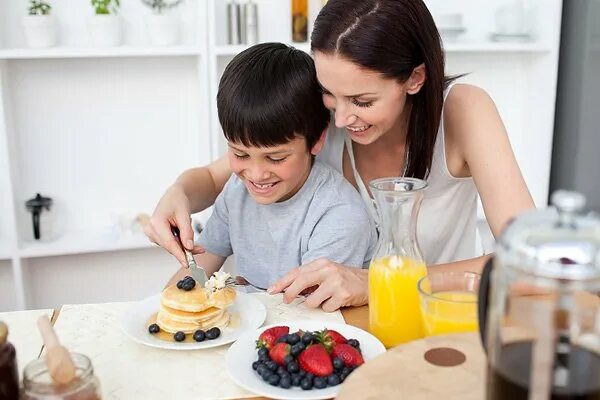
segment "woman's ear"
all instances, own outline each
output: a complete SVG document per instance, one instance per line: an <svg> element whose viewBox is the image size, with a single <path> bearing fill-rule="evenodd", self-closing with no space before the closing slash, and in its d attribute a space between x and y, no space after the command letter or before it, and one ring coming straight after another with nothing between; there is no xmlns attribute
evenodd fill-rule
<svg viewBox="0 0 600 400"><path fill-rule="evenodd" d="M426 72L426 67L423 63L414 68L409 78L406 83L407 85L407 93L412 95L416 94L420 91L426 80L427 70Z"/></svg>
<svg viewBox="0 0 600 400"><path fill-rule="evenodd" d="M320 153L324 146L328 127L326 127L321 134L320 138L318 140L313 146L311 150L311 154L315 156Z"/></svg>

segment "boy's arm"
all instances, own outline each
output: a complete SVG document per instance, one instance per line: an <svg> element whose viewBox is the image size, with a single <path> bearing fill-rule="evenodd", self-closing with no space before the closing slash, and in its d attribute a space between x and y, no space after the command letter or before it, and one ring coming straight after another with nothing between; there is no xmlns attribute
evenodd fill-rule
<svg viewBox="0 0 600 400"><path fill-rule="evenodd" d="M207 276L210 278L212 274L220 269L224 262L225 262L226 258L206 251L202 254L194 255L194 260L195 258L197 264L205 270ZM186 276L191 274L188 268L184 268L182 267L172 276L166 286L169 286L175 284Z"/></svg>

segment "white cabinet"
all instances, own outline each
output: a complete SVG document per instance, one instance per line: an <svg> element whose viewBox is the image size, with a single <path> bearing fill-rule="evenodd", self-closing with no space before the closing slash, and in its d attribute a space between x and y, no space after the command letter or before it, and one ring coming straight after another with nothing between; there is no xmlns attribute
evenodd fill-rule
<svg viewBox="0 0 600 400"><path fill-rule="evenodd" d="M177 46L150 47L144 19L150 12L139 0L123 0L120 15L124 29L123 46L98 48L89 44L86 19L93 13L89 1L52 2L59 27L59 46L45 49L26 49L20 21L26 10L27 1L0 2L0 211L0 310L55 306L61 303L134 299L156 292L178 265L169 255L153 247L142 234L120 235L114 232L116 218L150 212L165 188L186 168L207 163L224 152L224 143L216 114L217 83L228 61L247 46L227 46L226 0L186 0L175 10L181 21L181 41ZM463 12L466 31L458 40L445 42L448 73L469 73L462 81L479 84L491 93L503 117L516 154L537 204L544 205L547 198L560 26L561 0L530 1L537 20L534 40L526 43L490 42L495 8L507 1L484 2L469 0L449 2L428 0L427 4L434 13ZM290 0L258 0L259 40L291 43ZM39 192L56 200L53 210L58 239L40 242L32 240L31 215L25 210L24 202ZM309 0L311 22L318 12L321 0ZM309 52L308 42L294 45ZM205 220L207 211L197 218Z"/></svg>

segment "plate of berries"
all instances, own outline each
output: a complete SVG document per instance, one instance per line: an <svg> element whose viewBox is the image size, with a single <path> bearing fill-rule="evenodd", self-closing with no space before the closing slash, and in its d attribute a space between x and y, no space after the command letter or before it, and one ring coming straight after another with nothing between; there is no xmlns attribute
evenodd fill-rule
<svg viewBox="0 0 600 400"><path fill-rule="evenodd" d="M386 351L382 343L368 332L350 325L316 320L294 320L280 324L263 327L255 331L243 333L229 349L226 355L226 364L229 375L238 385L255 394L267 397L281 399L325 399L335 397L339 391L340 385L356 368Z"/></svg>

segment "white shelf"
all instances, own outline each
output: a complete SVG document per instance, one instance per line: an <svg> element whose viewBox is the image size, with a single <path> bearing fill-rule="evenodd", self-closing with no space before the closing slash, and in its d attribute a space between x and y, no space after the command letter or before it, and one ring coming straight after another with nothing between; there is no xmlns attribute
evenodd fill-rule
<svg viewBox="0 0 600 400"><path fill-rule="evenodd" d="M449 53L544 53L549 51L548 47L536 42L494 42L488 41L475 43L467 42L448 42L444 44L444 50ZM248 45L225 45L221 46L216 46L213 53L218 56L233 56L248 48ZM310 54L310 44L306 43L288 43L288 44L306 52Z"/></svg>
<svg viewBox="0 0 600 400"><path fill-rule="evenodd" d="M0 261L10 260L12 256L11 255L11 250L7 245L1 244L0 245Z"/></svg>
<svg viewBox="0 0 600 400"><path fill-rule="evenodd" d="M92 253L127 250L140 249L155 247L153 243L149 242L148 238L142 233L124 236L119 238L112 238L97 232L71 232L54 241L42 242L24 242L18 252L21 258L31 258Z"/></svg>
<svg viewBox="0 0 600 400"><path fill-rule="evenodd" d="M444 43L444 51L451 53L521 53L544 53L550 50L548 47L536 42L495 42L487 41L485 42L474 43L468 42L448 42Z"/></svg>
<svg viewBox="0 0 600 400"><path fill-rule="evenodd" d="M79 47L58 47L43 49L17 48L11 49L0 49L0 59L46 59L69 58L96 58L119 57L160 57L183 56L197 56L201 54L200 48L195 46L144 47L119 46L117 47L99 48Z"/></svg>
<svg viewBox="0 0 600 400"><path fill-rule="evenodd" d="M221 46L216 46L214 49L214 54L218 56L233 56L237 54L250 47L249 45L223 45ZM305 52L310 53L310 43L285 43Z"/></svg>

